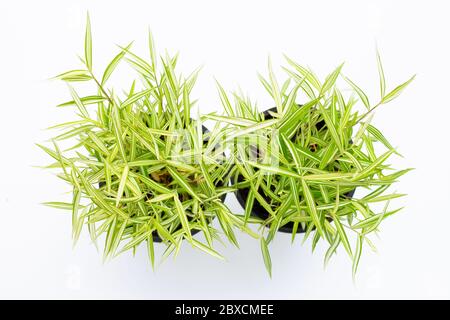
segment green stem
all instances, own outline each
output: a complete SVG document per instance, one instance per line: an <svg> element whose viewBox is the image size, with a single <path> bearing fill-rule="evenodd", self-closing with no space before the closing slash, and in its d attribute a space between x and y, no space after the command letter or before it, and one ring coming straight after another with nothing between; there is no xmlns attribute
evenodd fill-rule
<svg viewBox="0 0 450 320"><path fill-rule="evenodd" d="M107 93L91 71L89 71L90 74L93 79L99 88L111 104L113 105L114 103L112 99Z"/></svg>
<svg viewBox="0 0 450 320"><path fill-rule="evenodd" d="M379 102L378 104L374 106L374 107L364 114L356 121L355 125L357 124L366 117L373 111L383 103Z"/></svg>

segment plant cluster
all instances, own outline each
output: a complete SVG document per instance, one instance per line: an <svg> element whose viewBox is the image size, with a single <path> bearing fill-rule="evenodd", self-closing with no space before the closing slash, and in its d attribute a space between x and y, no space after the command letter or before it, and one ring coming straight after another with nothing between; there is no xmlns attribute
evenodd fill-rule
<svg viewBox="0 0 450 320"><path fill-rule="evenodd" d="M264 128L251 133L252 137L233 150L234 164L233 173L237 196L245 210L244 220L255 215L263 219L262 225L269 228L262 228L261 245L266 266L270 273L271 263L267 247L278 231L291 232L293 242L297 233L304 232L303 242L311 236L313 250L321 239L330 246L325 256L325 264L341 244L353 261L353 269L356 273L364 242L373 247L368 235L377 231L380 224L385 218L398 212L401 208L389 209L389 201L404 195L388 191L389 187L411 169L395 170L386 161L393 155L398 153L378 129L371 124L373 112L376 108L393 100L415 77L411 78L388 93L385 92L385 79L380 57L377 53L380 81L380 101L372 106L366 94L353 82L341 74L341 64L321 82L313 72L286 57L289 66L284 68L288 76L282 87L278 84L269 61L269 79L260 76L260 81L272 98L275 106L262 112L247 98L239 94L234 94L236 104L231 105L225 93L221 90L223 106L227 112L226 116L206 116L226 123L238 132L257 126ZM350 85L351 93L347 99L335 84L341 76ZM385 150L380 154L374 149L380 144ZM377 211L371 205L382 203L382 208ZM363 103L363 112L357 109L358 101ZM303 105L297 104L298 96L302 96ZM362 195L354 198L355 190Z"/></svg>
<svg viewBox="0 0 450 320"><path fill-rule="evenodd" d="M104 234L104 257L111 257L146 243L152 264L154 264L154 242L163 242L168 246L165 255L179 251L182 239L189 241L193 246L217 257L222 258L212 247L214 239L219 238L219 231L211 225L213 219L218 219L222 231L230 242L237 245L234 228L239 228L253 235L252 231L244 225L242 217L232 214L222 201L230 190L228 184L232 163L224 158L223 151L215 141L219 131L218 125L211 132L190 117L194 102L189 98L199 72L194 72L186 78L175 74L178 56L157 59L151 34L149 36L150 62L132 53L130 46L123 47L107 66L100 79L95 76L92 66L92 44L90 27L88 19L85 41L84 69L71 70L55 77L66 82L88 81L94 84L94 94L81 97L69 84L72 100L59 105L59 107L76 106L78 120L56 125L51 129L64 129L62 133L52 139L54 148L39 146L57 161L48 167L62 169L58 176L72 187L72 199L71 203L57 202L47 202L50 206L72 210L73 238L77 240L84 225L88 228L92 241L96 242ZM121 60L126 60L139 76L141 87L135 81L122 98L106 85ZM75 138L76 143L65 150L60 150L58 142ZM195 239L192 235L200 231L204 233L206 244Z"/></svg>
<svg viewBox="0 0 450 320"><path fill-rule="evenodd" d="M268 245L279 231L291 232L293 242L297 233L304 232L304 239L312 238L313 250L321 240L329 245L325 263L341 245L353 260L353 272L357 269L364 242L373 247L368 235L376 232L382 221L400 210L389 208L390 201L403 195L387 190L396 180L410 170L394 170L387 162L397 151L371 122L374 110L397 97L413 78L386 93L384 73L379 54L377 58L380 78L380 101L373 106L364 92L341 72L342 64L322 81L310 70L287 58L287 79L280 87L269 63L269 79L260 76L260 81L273 99L273 105L262 112L245 95L234 93L234 101L218 83L220 99L226 114L199 114L194 120L192 109L196 101L190 98L199 70L186 77L176 73L178 55L157 58L153 39L149 33L149 59L143 58L132 52L131 44L121 48L98 78L93 70L91 27L88 16L85 38L85 52L81 68L60 74L56 78L68 83L72 99L58 107L76 107L78 119L51 127L64 131L52 139L53 147L38 145L56 161L47 167L59 169L58 176L71 186L72 202L46 202L49 206L70 210L72 214L73 238L78 239L82 228L86 225L93 243L103 238L104 258L112 257L122 252L135 249L142 243L146 244L152 265L155 261L155 241L166 245L164 256L179 252L183 239L195 247L221 259L213 244L223 233L229 242L238 246L234 230L239 229L260 241L266 269L271 273L271 262ZM118 93L109 85L111 77L122 60L132 67L137 77L126 92ZM229 192L235 192L244 209L244 215L233 213L223 202ZM69 83L80 81L93 83L92 94L81 96ZM351 95L344 95L336 85L340 78L350 85ZM204 119L215 121L214 127L210 130L203 126ZM60 149L61 140L76 141L67 148ZM192 236L199 232L204 235L204 243ZM254 231L248 224L257 224L259 233ZM218 221L219 229L214 226L213 220ZM380 154L378 144L384 148ZM357 107L360 102L364 111Z"/></svg>

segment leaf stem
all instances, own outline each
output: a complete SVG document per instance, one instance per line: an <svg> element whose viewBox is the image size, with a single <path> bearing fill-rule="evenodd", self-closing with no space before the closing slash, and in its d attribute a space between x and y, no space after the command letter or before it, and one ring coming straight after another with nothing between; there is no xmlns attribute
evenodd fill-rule
<svg viewBox="0 0 450 320"><path fill-rule="evenodd" d="M355 123L355 125L359 123L359 122L365 118L373 111L383 103L380 102L372 108L367 112L360 117Z"/></svg>
<svg viewBox="0 0 450 320"><path fill-rule="evenodd" d="M89 71L90 74L92 78L95 82L99 88L111 104L114 105L114 103L112 99L107 93L103 87L99 82L91 71Z"/></svg>

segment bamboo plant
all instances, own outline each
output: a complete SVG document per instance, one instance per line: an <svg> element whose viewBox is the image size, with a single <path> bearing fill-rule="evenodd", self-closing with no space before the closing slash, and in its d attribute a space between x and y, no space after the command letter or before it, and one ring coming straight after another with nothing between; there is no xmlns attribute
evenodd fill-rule
<svg viewBox="0 0 450 320"><path fill-rule="evenodd" d="M163 257L179 252L183 240L215 257L222 258L213 246L223 232L228 241L238 246L234 230L238 228L260 241L265 266L270 274L272 265L268 246L279 231L292 233L292 242L298 233L304 233L304 241L311 238L313 251L321 240L330 246L325 255L325 264L341 246L353 260L353 273L356 272L364 243L373 248L370 235L377 232L380 224L385 218L398 212L401 208L390 208L390 201L404 195L389 190L390 186L411 169L395 170L387 161L398 152L371 122L375 110L398 96L414 77L387 93L383 68L378 53L377 58L380 81L380 100L372 105L366 94L352 81L342 74L342 64L322 81L310 70L287 58L287 79L279 86L269 60L269 77L259 79L273 100L273 105L262 112L246 96L234 93L234 106L224 89L218 84L220 98L227 115L207 114L192 118L192 110L196 101L191 98L198 70L185 77L176 72L178 55L157 58L153 40L149 33L149 58L142 58L133 52L130 45L122 47L98 78L93 68L91 27L88 16L85 37L85 48L81 67L56 76L67 84L72 98L57 107L76 109L76 119L50 128L63 131L51 139L52 146L38 145L56 161L47 167L58 170L58 176L70 186L71 202L46 202L48 206L69 210L72 214L73 238L76 243L85 225L94 244L102 238L104 258L112 257L145 244L153 267L155 262L155 242L161 242L167 247ZM113 88L111 76L121 62L125 62L135 71L136 79L126 91ZM233 214L223 202L227 193L234 191L244 210L244 215ZM92 93L83 96L71 86L79 81L92 84ZM216 120L214 128L210 130L203 126L203 120ZM342 92L338 85L343 79L350 89ZM252 231L248 224L259 224L259 234ZM194 234L203 233L205 241L197 240ZM214 221L218 221L219 228L214 227Z"/></svg>
<svg viewBox="0 0 450 320"><path fill-rule="evenodd" d="M182 240L218 258L223 258L214 248L214 240L219 239L222 232L232 244L237 245L234 229L239 228L255 236L243 222L243 217L232 214L222 201L230 189L228 185L231 162L223 157L223 148L216 143L220 134L219 125L209 132L200 121L191 119L191 110L195 102L190 97L199 71L185 78L175 72L178 56L167 56L157 59L152 35L149 34L149 59L142 58L131 51L131 45L122 47L98 78L93 68L91 30L88 16L85 38L85 52L81 68L60 74L56 78L67 82L72 99L57 106L75 108L77 118L50 128L64 131L51 139L52 146L39 146L56 161L48 167L58 170L58 176L70 186L72 200L68 202L48 202L47 205L68 210L72 213L73 237L76 242L85 225L94 244L101 238L104 242L104 257L108 258L128 250L135 250L142 242L146 245L152 265L155 261L154 242L163 242L167 247L164 257L174 252L178 253ZM123 94L109 84L118 64L125 61L135 70L137 79ZM92 83L91 95L80 96L71 84L80 81ZM192 236L199 231L203 233L205 241L201 241ZM215 218L219 222L221 233L212 223ZM69 147L61 149L60 144L64 141Z"/></svg>
<svg viewBox="0 0 450 320"><path fill-rule="evenodd" d="M371 104L366 94L352 81L342 74L342 64L322 81L309 69L287 58L286 80L280 87L269 63L269 79L259 76L261 83L273 99L273 105L262 112L246 97L239 93L234 94L234 104L219 84L219 92L226 116L211 114L204 117L225 123L227 128L234 128L233 137L246 135L246 142L231 144L231 155L234 159L233 179L237 197L244 209L246 221L255 215L261 219L261 248L267 271L271 273L271 262L268 245L279 231L291 232L293 242L298 232L304 233L304 240L312 238L312 250L322 239L329 247L325 255L325 265L339 247L343 247L353 261L353 272L356 273L364 242L373 248L370 235L378 231L380 223L386 218L398 212L399 208L389 208L390 201L404 195L390 191L389 187L411 169L395 170L387 161L398 152L371 122L375 109L395 99L414 77L386 93L385 79L380 57L377 53L380 82L380 100L375 104ZM337 83L342 78L348 85L350 89L342 93Z"/></svg>

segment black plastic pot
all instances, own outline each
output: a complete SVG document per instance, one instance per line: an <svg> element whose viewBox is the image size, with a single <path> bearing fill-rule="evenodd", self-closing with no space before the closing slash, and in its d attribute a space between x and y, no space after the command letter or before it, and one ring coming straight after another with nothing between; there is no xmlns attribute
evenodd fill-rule
<svg viewBox="0 0 450 320"><path fill-rule="evenodd" d="M265 220L270 217L270 213L256 200L254 200L253 205L251 212L252 215L261 219ZM241 206L245 209L246 203L250 190L250 188L241 188L234 192L237 199ZM279 228L278 231L286 233L292 233L294 226L294 222L289 222ZM272 108L262 112L266 120L273 118L269 112L275 112L277 108ZM344 198L352 198L354 194L356 189L354 189L341 196ZM323 119L316 124L316 128L319 130L323 128L326 125ZM235 179L234 183L242 182L246 179L241 175L238 175ZM265 200L269 200L269 197L260 189L258 189L258 192ZM301 224L298 224L296 233L303 233L307 231L302 228ZM352 143L351 139L349 143ZM298 106L301 107L301 105Z"/></svg>
<svg viewBox="0 0 450 320"><path fill-rule="evenodd" d="M154 243L155 242L162 242L162 240L156 231L153 231L152 235ZM229 181L223 181L225 182L216 184L217 187L221 187L227 185ZM201 231L198 229L193 229L195 230L191 230L191 235L195 235ZM202 133L205 134L209 132L209 130L204 126L202 126ZM226 193L222 195L219 198L223 203L225 199L227 194ZM100 181L99 186L100 188L104 186L106 182ZM181 224L173 231L177 231L182 228ZM188 215L186 220L191 221L192 219L193 218ZM208 139L204 139L204 143L208 141ZM210 223L212 222L213 218L211 218L209 222Z"/></svg>

